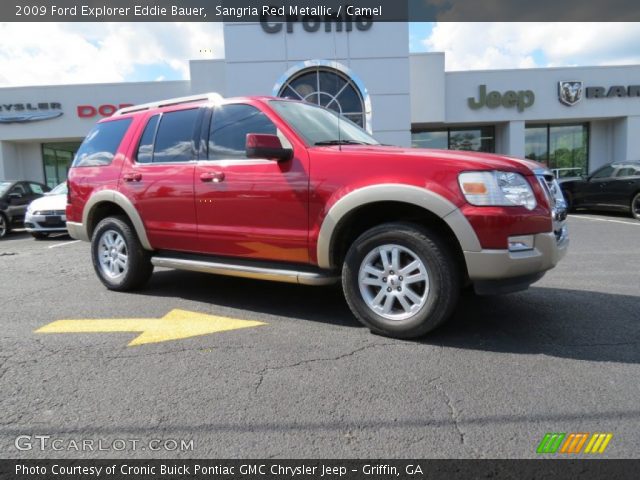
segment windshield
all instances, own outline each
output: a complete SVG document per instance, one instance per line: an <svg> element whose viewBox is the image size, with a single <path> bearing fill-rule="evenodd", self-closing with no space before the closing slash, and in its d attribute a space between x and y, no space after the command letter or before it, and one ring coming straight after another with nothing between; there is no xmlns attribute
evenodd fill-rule
<svg viewBox="0 0 640 480"><path fill-rule="evenodd" d="M306 103L288 101L274 100L270 102L273 109L302 136L309 145L357 144L376 145L380 143L354 123L330 110Z"/></svg>
<svg viewBox="0 0 640 480"><path fill-rule="evenodd" d="M0 196L4 195L9 188L12 184L11 182L0 182Z"/></svg>
<svg viewBox="0 0 640 480"><path fill-rule="evenodd" d="M66 182L64 182L58 185L47 194L51 195L66 195L67 193L67 186Z"/></svg>

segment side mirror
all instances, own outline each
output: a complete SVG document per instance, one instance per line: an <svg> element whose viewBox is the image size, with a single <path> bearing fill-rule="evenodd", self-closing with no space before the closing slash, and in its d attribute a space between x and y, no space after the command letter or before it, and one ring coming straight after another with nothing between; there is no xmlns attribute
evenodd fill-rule
<svg viewBox="0 0 640 480"><path fill-rule="evenodd" d="M275 159L279 161L283 161L290 160L293 155L292 149L284 148L283 147L279 138L277 135L265 134L255 134L249 133L246 137L246 154L248 158L262 158Z"/></svg>
<svg viewBox="0 0 640 480"><path fill-rule="evenodd" d="M10 200L17 200L22 198L24 196L20 193L10 193L8 197L9 197Z"/></svg>

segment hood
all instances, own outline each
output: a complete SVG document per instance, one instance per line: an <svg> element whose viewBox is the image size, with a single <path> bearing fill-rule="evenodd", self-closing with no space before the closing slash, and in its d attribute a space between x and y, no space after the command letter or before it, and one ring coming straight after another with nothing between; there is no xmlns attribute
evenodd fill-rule
<svg viewBox="0 0 640 480"><path fill-rule="evenodd" d="M58 195L50 195L44 196L33 201L30 205L30 210L65 210L67 202L67 194L60 194Z"/></svg>
<svg viewBox="0 0 640 480"><path fill-rule="evenodd" d="M515 171L526 175L530 175L539 170L549 170L544 164L526 159L515 158L497 154L450 150L410 148L380 145L341 145L343 146L316 147L320 148L329 148L335 150L339 149L344 153L350 152L367 155L372 157L381 156L387 157L391 155L400 157L421 159L421 161L430 160L437 162L445 161L452 165L456 165L462 170L470 170L474 169L485 170L500 170Z"/></svg>

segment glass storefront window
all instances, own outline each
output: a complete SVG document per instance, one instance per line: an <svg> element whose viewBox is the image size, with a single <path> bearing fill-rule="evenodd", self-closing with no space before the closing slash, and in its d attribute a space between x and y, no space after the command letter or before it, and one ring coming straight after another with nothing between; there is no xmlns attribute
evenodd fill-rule
<svg viewBox="0 0 640 480"><path fill-rule="evenodd" d="M365 128L365 108L362 96L354 81L341 72L332 68L322 67L312 67L297 74L286 82L280 90L278 96L288 98L297 99L320 105L343 115L361 127Z"/></svg>
<svg viewBox="0 0 640 480"><path fill-rule="evenodd" d="M50 143L42 144L43 160L44 165L45 183L52 188L61 183L66 181L69 167L70 167L76 152L80 146L80 142L61 142L57 143Z"/></svg>
<svg viewBox="0 0 640 480"><path fill-rule="evenodd" d="M448 148L448 133L445 129L444 131L428 131L412 133L412 146L415 148L423 148L446 149Z"/></svg>
<svg viewBox="0 0 640 480"><path fill-rule="evenodd" d="M433 148L482 152L486 152L491 153L495 151L495 135L493 126L484 126L480 127L471 127L428 130L417 130L412 132L412 146L418 148Z"/></svg>
<svg viewBox="0 0 640 480"><path fill-rule="evenodd" d="M548 146L547 142L548 130L546 126L544 127L527 127L525 130L525 157L532 160L544 163L548 163Z"/></svg>
<svg viewBox="0 0 640 480"><path fill-rule="evenodd" d="M552 125L527 125L525 132L525 157L544 163L551 169L556 170L559 177L574 176L588 173L588 123Z"/></svg>

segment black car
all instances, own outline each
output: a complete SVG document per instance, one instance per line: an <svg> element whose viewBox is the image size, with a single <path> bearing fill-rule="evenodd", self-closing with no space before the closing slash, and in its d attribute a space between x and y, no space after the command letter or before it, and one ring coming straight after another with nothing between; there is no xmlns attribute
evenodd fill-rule
<svg viewBox="0 0 640 480"><path fill-rule="evenodd" d="M38 182L26 181L4 181L0 180L0 238L5 237L12 227L20 226L24 220L25 214L29 203L37 198L41 197L51 189L47 186Z"/></svg>
<svg viewBox="0 0 640 480"><path fill-rule="evenodd" d="M582 208L586 209L630 212L636 219L640 220L640 162L634 161L632 162L618 162L607 164L586 177L561 181L560 186L570 210Z"/></svg>

